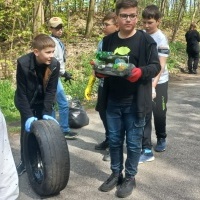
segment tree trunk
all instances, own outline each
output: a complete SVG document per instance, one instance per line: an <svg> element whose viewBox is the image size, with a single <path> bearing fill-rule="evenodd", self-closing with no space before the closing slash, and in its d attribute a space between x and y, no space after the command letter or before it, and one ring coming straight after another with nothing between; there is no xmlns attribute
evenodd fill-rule
<svg viewBox="0 0 200 200"><path fill-rule="evenodd" d="M95 4L95 0L90 0L89 10L88 13L87 22L86 26L85 37L88 38L91 36L93 25L94 12Z"/></svg>
<svg viewBox="0 0 200 200"><path fill-rule="evenodd" d="M42 3L42 1L38 2L36 2L34 8L34 13L33 17L34 15L33 22L33 32L34 38L38 33L40 28L44 23L44 11Z"/></svg>
<svg viewBox="0 0 200 200"><path fill-rule="evenodd" d="M171 40L173 42L175 39L176 34L179 28L181 20L182 20L186 4L186 0L182 0L180 8L178 15L178 16L175 27L174 28Z"/></svg>

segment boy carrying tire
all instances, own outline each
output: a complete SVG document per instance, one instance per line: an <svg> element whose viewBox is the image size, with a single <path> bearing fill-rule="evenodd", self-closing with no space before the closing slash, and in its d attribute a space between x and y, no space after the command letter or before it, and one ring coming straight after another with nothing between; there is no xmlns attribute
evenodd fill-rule
<svg viewBox="0 0 200 200"><path fill-rule="evenodd" d="M15 100L14 98L16 108L19 110L21 118L21 135L20 139L21 149L21 161L17 167L18 175L22 175L26 170L24 163L23 142L24 135L31 131L30 130L32 122L41 119L49 120L47 119L55 120L51 115L57 87L60 67L60 63L54 58L55 43L52 38L47 35L43 34L39 34L33 39L32 46L33 50L32 52L22 56L17 61L16 83L17 88L15 94Z"/></svg>

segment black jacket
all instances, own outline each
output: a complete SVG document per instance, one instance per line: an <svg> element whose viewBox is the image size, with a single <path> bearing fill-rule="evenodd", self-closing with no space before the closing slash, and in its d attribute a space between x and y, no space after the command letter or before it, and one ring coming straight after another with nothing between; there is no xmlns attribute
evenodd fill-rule
<svg viewBox="0 0 200 200"><path fill-rule="evenodd" d="M34 53L30 53L21 57L17 60L17 70L16 74L17 88L15 94L15 105L24 119L34 116L32 110L34 107L34 105L37 100L36 98L38 94L39 87L39 83L35 68L36 64L35 57ZM54 58L53 58L50 65L46 66L46 68L44 74L43 83L42 87L44 96L42 113L43 115L45 114L50 115L52 114L52 110L53 104L55 100L55 96L57 87L58 80L60 67L60 63Z"/></svg>
<svg viewBox="0 0 200 200"><path fill-rule="evenodd" d="M185 33L185 38L187 43L187 47L186 49L187 53L197 53L199 52L199 48L200 36L198 31L196 30L189 30L191 31L187 31L186 35Z"/></svg>
<svg viewBox="0 0 200 200"><path fill-rule="evenodd" d="M139 51L138 56L135 60L137 60L137 63L132 63L134 64L142 70L142 75L140 79L135 83L131 83L134 84L136 88L136 96L137 114L139 118L142 118L146 116L146 114L150 112L152 108L152 78L153 78L160 72L161 68L159 60L158 55L156 44L156 42L146 33L142 31L137 31L137 34L140 34L140 39L139 44L136 48L137 51ZM103 38L103 46L102 50L105 51L111 51L110 46L114 43L113 38L118 33L114 33ZM109 81L112 81L112 77L108 78L104 78L104 98L105 99L104 108L106 108L106 103L108 95L108 89ZM130 83L127 83L127 85L130 84Z"/></svg>

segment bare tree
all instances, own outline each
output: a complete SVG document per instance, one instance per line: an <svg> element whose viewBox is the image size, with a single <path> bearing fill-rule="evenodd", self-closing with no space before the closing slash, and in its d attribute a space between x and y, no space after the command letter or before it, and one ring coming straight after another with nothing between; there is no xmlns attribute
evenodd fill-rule
<svg viewBox="0 0 200 200"><path fill-rule="evenodd" d="M174 28L171 40L173 42L175 39L176 34L179 28L181 21L183 17L186 5L186 0L182 0L181 2L179 11L177 20L175 25Z"/></svg>
<svg viewBox="0 0 200 200"><path fill-rule="evenodd" d="M40 1L35 3L34 7L33 16L33 34L35 37L38 33L39 29L44 23L44 11L43 6L42 2L43 4L42 0Z"/></svg>
<svg viewBox="0 0 200 200"><path fill-rule="evenodd" d="M93 25L94 12L95 6L95 0L90 0L90 2L88 14L86 27L85 36L87 38L91 36Z"/></svg>

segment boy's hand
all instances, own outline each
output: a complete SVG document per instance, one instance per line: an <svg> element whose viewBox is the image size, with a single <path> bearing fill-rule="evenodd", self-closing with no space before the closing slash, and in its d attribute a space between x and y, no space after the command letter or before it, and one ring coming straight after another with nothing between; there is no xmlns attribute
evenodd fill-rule
<svg viewBox="0 0 200 200"><path fill-rule="evenodd" d="M142 70L139 68L136 67L132 69L130 76L126 78L128 81L132 82L136 82L142 75Z"/></svg>
<svg viewBox="0 0 200 200"><path fill-rule="evenodd" d="M152 87L152 101L155 97L156 99L156 92L155 87Z"/></svg>
<svg viewBox="0 0 200 200"><path fill-rule="evenodd" d="M57 120L53 117L49 115L43 115L43 119L46 120L53 120L59 124Z"/></svg>
<svg viewBox="0 0 200 200"><path fill-rule="evenodd" d="M71 84L71 80L74 80L71 73L69 73L65 71L65 73L60 76L66 78L64 79L65 83L67 81L69 81L70 85Z"/></svg>
<svg viewBox="0 0 200 200"><path fill-rule="evenodd" d="M33 121L37 121L39 119L35 117L31 117L27 119L25 123L25 130L26 132L30 132L30 128Z"/></svg>

